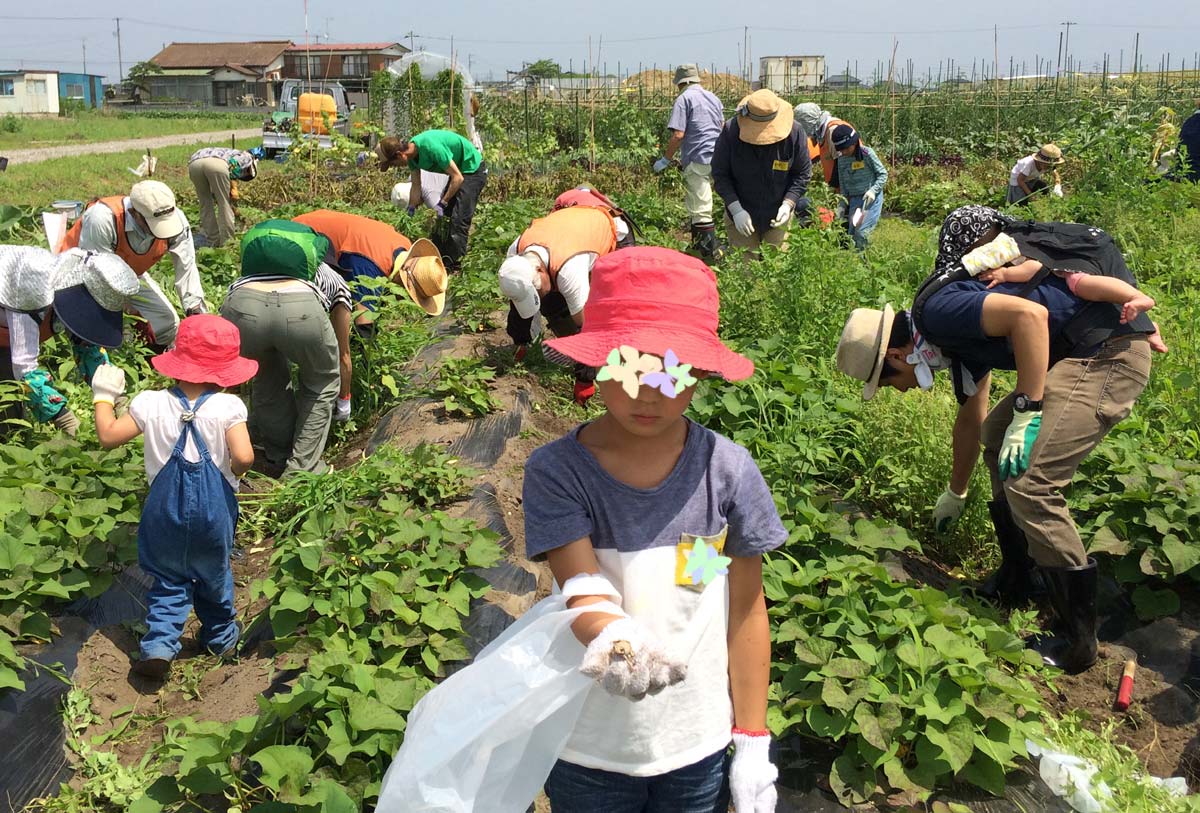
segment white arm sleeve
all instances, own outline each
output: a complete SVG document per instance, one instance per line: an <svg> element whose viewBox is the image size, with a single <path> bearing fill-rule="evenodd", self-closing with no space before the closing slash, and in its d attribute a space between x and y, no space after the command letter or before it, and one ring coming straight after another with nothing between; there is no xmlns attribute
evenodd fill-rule
<svg viewBox="0 0 1200 813"><path fill-rule="evenodd" d="M565 299L570 313L574 315L582 311L587 301L590 290L590 270L596 259L597 255L589 252L575 256L562 265L557 276L556 287Z"/></svg>
<svg viewBox="0 0 1200 813"><path fill-rule="evenodd" d="M614 217L614 222L617 241L620 242L628 237L630 229L624 218L618 217Z"/></svg>
<svg viewBox="0 0 1200 813"><path fill-rule="evenodd" d="M506 257L512 257L516 255L520 240L520 235L518 235L509 247L506 253Z"/></svg>
<svg viewBox="0 0 1200 813"><path fill-rule="evenodd" d="M175 288L185 312L190 309L204 304L204 294L197 264L194 245L190 229L184 219L184 231L169 242L168 250L172 258L175 274ZM183 213L179 213L179 218L184 218Z"/></svg>
<svg viewBox="0 0 1200 813"><path fill-rule="evenodd" d="M29 314L21 312L4 309L9 336L11 362L15 377L19 379L38 367L38 357L40 348L39 325ZM52 318L47 314L46 318Z"/></svg>
<svg viewBox="0 0 1200 813"><path fill-rule="evenodd" d="M110 209L102 203L96 203L87 208L82 215L82 224L79 243L79 248L91 251L114 252L116 247L118 239L115 217Z"/></svg>

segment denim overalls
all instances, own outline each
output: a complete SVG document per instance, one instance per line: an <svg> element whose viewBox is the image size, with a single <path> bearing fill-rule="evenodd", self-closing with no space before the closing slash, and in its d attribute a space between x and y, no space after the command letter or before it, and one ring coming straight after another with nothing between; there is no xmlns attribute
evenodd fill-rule
<svg viewBox="0 0 1200 813"><path fill-rule="evenodd" d="M173 659L180 650L179 640L193 602L201 625L199 643L218 655L235 646L239 633L233 601L233 577L230 560L238 511L235 493L211 456L206 444L192 422L197 411L212 393L205 393L192 406L177 387L170 390L183 406L180 435L169 459L151 485L138 530L139 565L154 579L148 595L147 630L140 643L141 658ZM192 463L183 456L188 437L192 438L201 459Z"/></svg>

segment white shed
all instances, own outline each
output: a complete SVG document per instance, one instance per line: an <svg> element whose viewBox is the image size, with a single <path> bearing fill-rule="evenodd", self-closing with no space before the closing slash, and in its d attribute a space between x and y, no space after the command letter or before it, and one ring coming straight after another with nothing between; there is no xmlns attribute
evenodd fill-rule
<svg viewBox="0 0 1200 813"><path fill-rule="evenodd" d="M58 72L54 71L0 71L0 114L59 114L59 105Z"/></svg>
<svg viewBox="0 0 1200 813"><path fill-rule="evenodd" d="M765 56L760 58L759 86L781 94L787 94L819 87L825 78L826 64L825 56L819 55L789 55L787 56Z"/></svg>

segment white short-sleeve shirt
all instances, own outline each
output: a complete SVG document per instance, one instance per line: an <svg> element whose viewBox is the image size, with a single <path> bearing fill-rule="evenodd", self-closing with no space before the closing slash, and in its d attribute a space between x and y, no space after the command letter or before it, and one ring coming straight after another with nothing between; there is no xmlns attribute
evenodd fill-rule
<svg viewBox="0 0 1200 813"><path fill-rule="evenodd" d="M584 309L590 292L590 272L598 256L595 252L585 252L568 259L561 267L555 280L555 288L564 298L571 315L576 315ZM623 217L614 217L615 232L618 242L625 239L631 230ZM535 245L529 247L526 251L536 253L545 265L549 264L549 253L544 247ZM514 256L517 252L520 239L519 235L508 248L507 256Z"/></svg>
<svg viewBox="0 0 1200 813"><path fill-rule="evenodd" d="M1036 180L1041 178L1042 173L1036 165L1035 160L1035 155L1029 155L1017 161L1010 173L1010 186L1019 186L1018 177L1023 176L1028 180Z"/></svg>
<svg viewBox="0 0 1200 813"><path fill-rule="evenodd" d="M129 413L144 435L144 454L147 477L150 484L170 458L182 430L181 416L183 408L177 397L166 389L140 392L130 403ZM239 397L226 393L213 393L196 413L194 425L208 448L210 456L235 491L238 487L238 480L231 471L231 459L225 433L232 427L247 421L247 408ZM202 459L195 445L190 439L183 450L185 459L194 462Z"/></svg>

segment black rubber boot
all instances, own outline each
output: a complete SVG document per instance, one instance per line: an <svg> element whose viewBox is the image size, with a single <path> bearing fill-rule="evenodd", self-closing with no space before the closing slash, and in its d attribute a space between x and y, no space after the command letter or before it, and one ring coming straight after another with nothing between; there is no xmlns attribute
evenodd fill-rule
<svg viewBox="0 0 1200 813"><path fill-rule="evenodd" d="M695 224L691 225L692 248L699 253L705 261L719 262L724 257L724 248L715 232L715 225L711 223L705 224Z"/></svg>
<svg viewBox="0 0 1200 813"><path fill-rule="evenodd" d="M1006 500L989 501L988 506L1002 556L1001 566L974 591L981 597L1003 607L1010 608L1022 607L1045 593L1045 583L1039 568L1028 553L1028 544L1024 533L1016 523Z"/></svg>
<svg viewBox="0 0 1200 813"><path fill-rule="evenodd" d="M1090 558L1085 566L1059 568L1043 567L1049 596L1057 618L1060 634L1039 637L1030 641L1030 647L1041 654L1047 664L1061 669L1069 674L1075 674L1087 670L1096 662L1098 654L1097 627L1097 606L1098 572L1095 560Z"/></svg>

